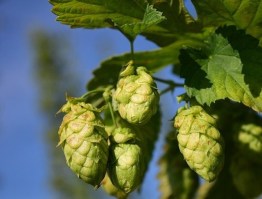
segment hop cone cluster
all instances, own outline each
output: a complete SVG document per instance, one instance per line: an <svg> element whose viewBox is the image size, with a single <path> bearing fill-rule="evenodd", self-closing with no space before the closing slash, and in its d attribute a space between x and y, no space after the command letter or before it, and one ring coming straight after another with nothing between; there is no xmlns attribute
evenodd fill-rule
<svg viewBox="0 0 262 199"><path fill-rule="evenodd" d="M179 145L179 148L190 168L194 170L203 178L208 181L212 181L216 179L223 166L224 160L224 143L223 139L218 131L215 126L215 119L205 112L201 106L193 106L188 109L183 108L179 109L174 121L174 126L178 129L178 133L177 137Z"/></svg>
<svg viewBox="0 0 262 199"><path fill-rule="evenodd" d="M62 107L61 111L67 113L64 117L61 125L59 129L59 134L60 140L59 145L61 145L63 149L66 159L68 165L71 169L79 178L92 185L98 187L105 175L107 164L108 156L108 152L107 135L104 129L103 124L96 109L90 104L80 103L73 103L68 100L67 104Z"/></svg>
<svg viewBox="0 0 262 199"><path fill-rule="evenodd" d="M110 153L108 173L111 180L113 184L119 189L126 193L130 193L140 185L142 181L145 170L143 154L141 148L137 139L137 135L134 129L128 124L123 121L118 123L118 127L114 129L111 136Z"/></svg>
<svg viewBox="0 0 262 199"><path fill-rule="evenodd" d="M126 69L120 73L120 78L117 84L117 88L114 95L114 99L118 104L118 110L121 117L126 120L130 123L135 124L143 124L147 122L157 111L159 100L159 96L156 85L152 77L149 73L145 67L138 67L135 72L134 66L130 62Z"/></svg>

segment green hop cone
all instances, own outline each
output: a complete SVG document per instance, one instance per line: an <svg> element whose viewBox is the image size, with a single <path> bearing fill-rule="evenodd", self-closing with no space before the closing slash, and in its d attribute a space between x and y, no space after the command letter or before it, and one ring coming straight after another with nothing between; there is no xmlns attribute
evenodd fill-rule
<svg viewBox="0 0 262 199"><path fill-rule="evenodd" d="M110 195L114 196L119 199L126 199L128 195L129 194L127 194L121 190L115 187L112 183L109 177L108 178L108 174L106 174L106 175L102 182L103 189L104 189L106 193L108 193Z"/></svg>
<svg viewBox="0 0 262 199"><path fill-rule="evenodd" d="M161 199L169 199L173 198L180 199L188 199L193 197L198 187L198 175L188 167L182 155L179 150L178 143L174 132L170 132L166 140L166 143L164 147L164 152L163 156L159 159L159 172L157 176L159 180L159 189L161 193Z"/></svg>
<svg viewBox="0 0 262 199"><path fill-rule="evenodd" d="M224 143L223 139L220 134L215 125L216 120L204 111L201 106L193 106L187 109L183 108L179 109L174 121L174 126L178 129L178 133L177 137L179 145L179 148L185 159L190 168L194 170L203 178L208 181L212 181L215 180L222 168L224 163Z"/></svg>
<svg viewBox="0 0 262 199"><path fill-rule="evenodd" d="M121 117L126 120L130 123L135 124L143 124L147 122L157 111L158 106L159 102L159 96L156 85L152 77L149 73L145 67L137 67L136 71L134 70L134 66L132 66L132 62L130 62L124 71L120 72L120 78L117 84L117 88L114 94L114 99L118 104L118 110Z"/></svg>
<svg viewBox="0 0 262 199"><path fill-rule="evenodd" d="M71 169L79 178L92 185L98 187L103 179L105 175L107 164L108 156L108 152L107 135L105 131L97 109L90 104L80 103L74 103L69 101L62 107L61 111L67 113L64 117L58 133L59 133L60 140L59 145L61 145L63 149L66 159L67 164Z"/></svg>
<svg viewBox="0 0 262 199"><path fill-rule="evenodd" d="M238 125L236 129L236 134L235 139L237 147L244 153L248 155L248 156L252 156L253 159L258 161L261 162L262 162L262 127L258 125L251 123L249 123L247 124Z"/></svg>
<svg viewBox="0 0 262 199"><path fill-rule="evenodd" d="M140 185L142 181L144 173L145 168L144 164L142 151L138 140L136 140L136 132L129 125L122 122L118 127L114 129L111 136L111 140L109 160L109 164L108 173L111 180L114 185L118 188L122 190L126 193L130 193Z"/></svg>
<svg viewBox="0 0 262 199"><path fill-rule="evenodd" d="M238 154L233 157L230 168L231 173L233 180L234 183L239 192L246 198L255 198L262 194L262 169L261 164L259 164L251 160L246 158L243 154Z"/></svg>

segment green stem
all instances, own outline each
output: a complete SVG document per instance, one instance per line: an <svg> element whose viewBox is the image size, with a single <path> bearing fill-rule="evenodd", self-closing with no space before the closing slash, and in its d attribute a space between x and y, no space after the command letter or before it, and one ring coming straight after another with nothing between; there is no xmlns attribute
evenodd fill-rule
<svg viewBox="0 0 262 199"><path fill-rule="evenodd" d="M91 104L95 107L99 107L104 103L104 99L102 98L100 98Z"/></svg>
<svg viewBox="0 0 262 199"><path fill-rule="evenodd" d="M113 123L116 128L117 126L115 118L113 109L111 101L112 101L112 92L111 92L113 87L112 86L108 86L105 90L103 94L103 97L106 103L109 108L109 109Z"/></svg>
<svg viewBox="0 0 262 199"><path fill-rule="evenodd" d="M114 114L112 104L109 102L107 102L110 112L113 123L116 128L117 126L117 125Z"/></svg>
<svg viewBox="0 0 262 199"><path fill-rule="evenodd" d="M162 83L168 84L170 87L182 87L185 85L183 84L177 83L171 80L167 80L156 77L153 77L153 79Z"/></svg>
<svg viewBox="0 0 262 199"><path fill-rule="evenodd" d="M131 60L134 60L134 40L130 40L132 39L128 40L130 41L130 48L131 50L130 49L131 55Z"/></svg>
<svg viewBox="0 0 262 199"><path fill-rule="evenodd" d="M162 95L170 91L172 91L177 87L182 87L185 85L183 84L177 83L171 80L167 80L155 77L153 77L153 79L162 83L164 83L170 86L167 87L167 88L160 92L160 95Z"/></svg>
<svg viewBox="0 0 262 199"><path fill-rule="evenodd" d="M105 88L99 88L101 89L97 89L90 91L89 91L80 97L79 99L83 99L87 98L90 94L92 94L100 92L104 92L105 90Z"/></svg>

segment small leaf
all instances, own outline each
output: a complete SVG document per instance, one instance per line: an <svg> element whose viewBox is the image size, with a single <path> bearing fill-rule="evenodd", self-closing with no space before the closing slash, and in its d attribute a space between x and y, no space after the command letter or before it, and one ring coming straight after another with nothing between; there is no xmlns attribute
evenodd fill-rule
<svg viewBox="0 0 262 199"><path fill-rule="evenodd" d="M137 35L143 32L149 27L151 26L159 23L165 19L166 18L161 15L163 14L152 7L154 6L150 5L147 5L144 16L142 21L134 23L129 24L125 24L119 27L122 32L127 35L127 37L131 39L132 40L134 40Z"/></svg>
<svg viewBox="0 0 262 199"><path fill-rule="evenodd" d="M187 93L190 97L194 96L200 104L207 104L209 105L217 100L228 98L234 101L240 102L250 107L256 111L262 112L262 82L261 80L262 72L261 68L262 64L262 56L261 58L262 49L256 45L259 42L254 42L254 38L243 34L243 31L234 31L230 34L227 28L220 30L228 39L228 40L221 35L215 34L209 38L208 42L209 48L202 51L190 49L192 50L183 51L180 58L182 66L182 76L185 77L185 86ZM238 41L244 41L243 43Z"/></svg>
<svg viewBox="0 0 262 199"><path fill-rule="evenodd" d="M157 25L163 28L164 28L165 32L153 31L155 32L144 31L146 32L142 33L148 39L154 42L160 46L166 46L171 44L175 41L179 39L181 35L183 35L191 33L199 33L203 32L201 24L197 21L190 15L185 6L183 0L152 0L148 2L153 5L158 11L162 12L162 14L165 18L166 19Z"/></svg>

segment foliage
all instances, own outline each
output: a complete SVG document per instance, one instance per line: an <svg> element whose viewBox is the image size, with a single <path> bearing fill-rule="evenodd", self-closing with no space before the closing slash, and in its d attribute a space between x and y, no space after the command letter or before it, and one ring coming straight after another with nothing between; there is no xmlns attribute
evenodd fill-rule
<svg viewBox="0 0 262 199"><path fill-rule="evenodd" d="M113 183L115 196L123 192L128 193L143 183L141 176L137 177L137 171L145 173L157 136L150 140L147 134L158 135L160 123L154 129L150 128L153 117L160 121L160 115L154 115L158 107L158 100L147 99L152 92L157 94L157 85L153 80L168 84L171 91L181 85L171 80L154 78L153 74L169 65L173 65L173 73L184 79L184 95L177 96L178 102L186 102L185 106L174 113L175 130L178 142L167 140L170 151L166 150L159 164L160 170L158 177L160 181L166 184L166 188L160 187L164 198L193 198L194 194L198 198L246 198L258 196L262 191L253 186L250 190L242 188L248 186L255 176L262 178L260 172L256 172L257 168L261 167L261 161L256 161L262 158L261 126L262 121L258 113L262 112L262 16L262 0L225 0L193 1L197 14L197 18L192 17L187 10L183 0L124 0L120 1L112 0L50 0L53 13L57 15L57 20L72 27L91 29L98 28L111 28L121 32L130 41L131 47L130 53L115 56L101 62L100 66L93 71L94 77L87 82L87 93L82 96L74 99L76 103L91 103L100 110L105 123L104 129L112 129L108 133L108 144L109 150L114 151L117 145L120 154L109 153L108 161L113 168L127 172L119 178L109 174L101 183L108 182L107 177ZM141 35L158 45L158 49L142 52L134 52L133 43L137 35ZM198 186L198 191L191 188L194 176L185 164L205 179L213 182ZM120 128L118 121L119 116L135 129L131 134L126 128L117 133L118 139L125 139L120 142L115 141L114 132ZM141 149L131 149L135 146L140 147L149 154L144 168L140 167L141 163ZM246 171L241 175L236 171L243 170L249 166L254 166L254 172ZM185 160L181 160L178 155L170 155L171 149L176 154L179 144L179 149ZM143 124L135 122L142 114L146 114ZM140 68L148 74L138 78ZM111 123L108 127L106 120L109 115ZM124 157L122 150L130 154ZM184 192L178 191L177 187L181 187ZM259 180L256 187L262 187ZM217 150L214 146L219 146L222 150ZM112 163L110 156L115 156ZM133 188L126 190L127 185ZM135 182L134 186L127 184ZM173 162L169 166L166 162ZM128 68L133 63L132 69ZM122 108L123 103L127 108ZM171 165L175 168L167 168ZM126 115L132 117L127 119Z"/></svg>

